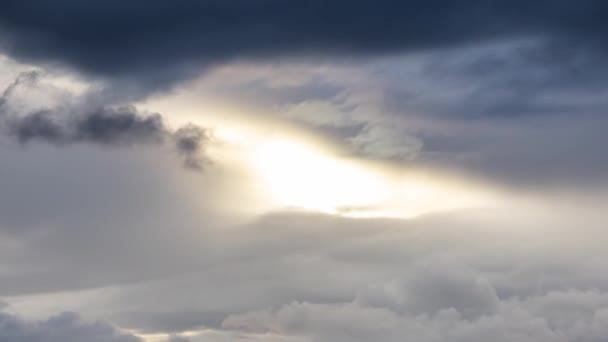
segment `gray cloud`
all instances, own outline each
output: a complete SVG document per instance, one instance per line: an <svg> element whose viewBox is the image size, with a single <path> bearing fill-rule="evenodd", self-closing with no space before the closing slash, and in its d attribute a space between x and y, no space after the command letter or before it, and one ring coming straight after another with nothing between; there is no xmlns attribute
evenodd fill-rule
<svg viewBox="0 0 608 342"><path fill-rule="evenodd" d="M293 303L274 310L257 311L230 317L223 324L229 328L239 328L251 331L263 331L300 336L314 342L345 341L412 341L435 342L444 341L481 342L490 340L507 342L570 341L598 342L605 339L607 314L605 293L570 291L552 293L542 296L527 299L501 302L499 312L471 320L464 317L459 311L447 306L435 315L425 315L399 314L385 308L363 306L355 303L337 304Z"/></svg>
<svg viewBox="0 0 608 342"><path fill-rule="evenodd" d="M608 87L608 75L599 66L603 57L599 54L590 53L584 46L538 38L477 45L434 52L401 59L402 64L381 71L386 81L386 109L397 112L422 111L430 115L447 119L463 119L467 120L517 118L543 115L547 116L566 115L578 112L598 112L607 104L604 96Z"/></svg>
<svg viewBox="0 0 608 342"><path fill-rule="evenodd" d="M198 265L204 265L209 254L198 251L214 251L207 243L207 238L201 238L201 227L212 229L222 221L208 212L214 205L210 199L219 200L225 195L218 191L216 177L199 174L185 175L172 154L158 153L157 148L125 148L106 150L85 143L58 148L44 144L31 144L25 151L14 144L5 144L0 149L0 154L5 165L0 172L0 186L3 190L0 199L0 241L3 258L0 274L0 296L5 296L106 286L143 280L187 271ZM209 190L215 194L213 198L202 195ZM17 250L23 248L21 256Z"/></svg>
<svg viewBox="0 0 608 342"><path fill-rule="evenodd" d="M494 288L489 280L478 274L473 270L468 270L464 267L438 262L426 265L419 265L412 268L405 279L378 286L371 286L357 296L356 303L370 307L388 308L392 311L403 314L408 313L416 315L428 315L433 316L439 313L442 309L451 308L457 311L466 319L476 319L487 315L491 315L497 312L500 300Z"/></svg>
<svg viewBox="0 0 608 342"><path fill-rule="evenodd" d="M190 124L180 128L172 134L172 138L174 139L176 148L180 154L184 156L184 166L191 169L200 170L203 166L203 162L199 159L199 155L203 148L203 144L207 141L208 136L205 130L195 125Z"/></svg>
<svg viewBox="0 0 608 342"><path fill-rule="evenodd" d="M605 72L606 3L598 0L568 1L331 1L183 1L178 4L158 1L80 1L28 2L7 0L0 5L0 49L20 61L71 67L87 77L104 80L103 88L77 94L45 86L43 73L21 73L0 95L0 127L12 143L0 145L0 309L61 312L65 309L150 333L175 333L171 341L324 341L511 342L601 342L608 336L608 277L606 273L606 195L605 118L607 79ZM249 220L224 217L225 207L236 211L256 197L244 196L240 177L224 169L195 177L173 170L163 154L150 154L147 146L170 145L187 168L200 169L206 162L207 130L191 125L171 129L160 114L144 112L129 105L132 101L196 75L220 62L283 58L336 58L309 76L297 70L277 81L267 72L238 84L236 73L223 77L230 84L216 94L271 107L281 116L347 145L366 157L407 159L412 165L460 171L511 186L505 207L464 210L404 220L354 219L293 212L271 214ZM104 323L85 323L72 313L34 322L0 312L0 341L140 341ZM402 54L349 64L350 58ZM49 100L27 95L35 89L49 95ZM202 328L200 336L179 335Z"/></svg>
<svg viewBox="0 0 608 342"><path fill-rule="evenodd" d="M568 187L595 187L608 182L608 160L603 150L608 123L605 113L608 102L608 78L603 68L598 68L600 54L590 53L584 46L561 43L542 38L496 42L395 56L357 63L330 63L319 65L281 64L272 68L264 64L256 74L252 65L237 67L229 74L217 73L226 79L224 86L219 76L211 76L208 82L221 90L203 88L218 93L235 89L234 83L248 84L283 85L285 79L298 78L299 92L310 96L294 97L266 86L261 87L253 104L265 108L256 111L286 119L333 141L358 156L399 162L408 167L425 167L460 173L508 186L527 188ZM333 90L329 98L318 97L312 88ZM240 91L236 91L225 100L241 101ZM266 103L281 104L272 107Z"/></svg>
<svg viewBox="0 0 608 342"><path fill-rule="evenodd" d="M22 259L21 272L31 276L5 276L2 281L6 293L11 286L22 294L31 288L16 287L27 280L37 285L36 292L69 288L86 277L97 282L84 283L84 288L102 284L115 284L107 289L82 297L77 303L94 301L93 307L77 306L68 310L84 310L91 314L98 312L122 326L152 332L176 332L203 329L234 329L238 332L262 332L267 329L274 333L329 338L313 317L327 310L345 322L351 320L351 309L367 323L358 327L373 330L377 340L390 341L407 331L400 328L403 324L429 324L428 331L436 328L440 334L451 334L440 329L435 320L448 312L456 327L511 319L510 315L520 309L530 311L532 319L559 319L558 315L566 315L572 306L564 305L559 314L553 309L531 311L528 307L546 297L567 297L573 294L572 301L586 307L590 301L596 303L586 309L590 315L606 307L606 301L584 298L606 298L608 279L602 272L606 235L603 229L605 217L600 208L582 208L588 204L557 203L555 198L546 208L533 211L522 203L511 209L497 211L477 210L425 217L413 220L358 220L290 213L272 215L243 226L214 232L205 216L191 219L207 222L189 233L172 228L168 233L153 228L121 227L121 232L110 232L110 236L132 237L122 247L120 242L99 246L103 234L83 246L93 257L80 257L67 267L61 267L82 251L67 244L56 245L56 241L73 236L77 229L54 233L58 238L28 244L32 250L31 258L44 259L43 269L53 268L53 274L43 273ZM358 330L356 325L330 321L327 328L339 333L372 337ZM273 315L294 301L302 304L301 313L289 318L287 323ZM75 293L58 296L47 294L45 301L56 301L59 308ZM516 334L527 319L504 326L509 334ZM394 322L384 329L374 330L381 322ZM123 275L137 272L137 282ZM261 324L258 312L268 312ZM112 252L99 255L101 247ZM150 270L141 265L153 264ZM244 325L241 314L248 318Z"/></svg>
<svg viewBox="0 0 608 342"><path fill-rule="evenodd" d="M137 329L143 332L158 333L178 333L199 328L214 327L221 327L222 320L226 317L226 313L220 312L213 312L202 310L166 310L164 311L128 311L122 312L112 315L111 319L120 323L125 326L137 327Z"/></svg>
<svg viewBox="0 0 608 342"><path fill-rule="evenodd" d="M76 104L68 103L49 109L43 108L20 115L14 113L10 106L11 95L17 88L27 88L37 84L39 76L37 72L27 72L21 74L5 88L0 99L0 127L6 135L13 137L20 143L43 142L59 146L77 143L87 143L110 146L159 145L166 141L173 143L176 152L184 158L184 165L191 169L201 170L204 163L200 158L207 137L205 129L192 124L179 128L175 131L170 130L165 124L161 115L157 113L149 114L141 114L134 106L114 106L103 104L99 105L85 99L83 103ZM88 94L89 98L96 96Z"/></svg>
<svg viewBox="0 0 608 342"><path fill-rule="evenodd" d="M82 322L76 314L70 313L65 313L55 316L43 321L27 321L7 313L0 312L0 341L7 342L21 341L26 342L80 342L84 341L99 342L141 342L142 340L132 335L121 332L109 324L102 322L88 323Z"/></svg>
<svg viewBox="0 0 608 342"><path fill-rule="evenodd" d="M174 335L169 337L168 342L189 342L192 340L184 336Z"/></svg>
<svg viewBox="0 0 608 342"><path fill-rule="evenodd" d="M72 0L55 1L51 4L41 1L26 5L14 0L3 3L0 9L0 25L3 50L20 60L40 62L62 62L86 73L104 77L120 78L128 82L135 80L142 87L152 89L166 86L174 81L196 75L200 69L211 64L246 58L304 55L364 56L397 51L412 51L465 44L485 40L524 36L550 36L565 41L585 41L593 48L602 49L606 37L605 2L597 0L583 0L574 5L568 1L549 1L499 0L491 1L469 0L453 3L442 1L366 1L337 1L330 4L319 0L287 4L277 0L259 2L241 1L184 1L176 4L159 1L132 1L127 4L120 1L94 1L84 5Z"/></svg>
<svg viewBox="0 0 608 342"><path fill-rule="evenodd" d="M0 96L0 115L4 115L5 107L8 100L11 95L17 87L24 83L31 84L36 82L38 75L38 73L34 71L20 73L2 92Z"/></svg>
<svg viewBox="0 0 608 342"><path fill-rule="evenodd" d="M101 108L69 118L54 118L51 111L41 111L21 117L13 117L8 119L6 124L7 134L13 136L22 144L37 141L60 145L73 143L86 142L103 145L112 146L143 144L158 144L162 142L166 133L166 129L159 114L154 114L146 117L142 116L132 107L121 107L117 108Z"/></svg>

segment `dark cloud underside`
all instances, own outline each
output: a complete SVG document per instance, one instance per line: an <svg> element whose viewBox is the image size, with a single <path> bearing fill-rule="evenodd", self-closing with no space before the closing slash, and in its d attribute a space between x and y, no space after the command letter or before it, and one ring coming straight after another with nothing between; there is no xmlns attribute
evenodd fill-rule
<svg viewBox="0 0 608 342"><path fill-rule="evenodd" d="M162 87L189 76L208 64L243 58L266 56L342 54L347 55L364 55L395 51L443 47L500 37L533 36L539 35L588 42L591 47L603 49L608 29L606 18L608 3L600 0L565 1L483 0L445 1L440 0L324 1L243 0L171 1L91 1L61 0L52 2L9 0L0 5L1 48L19 59L38 62L59 61L90 74L137 80L145 79L148 87Z"/></svg>

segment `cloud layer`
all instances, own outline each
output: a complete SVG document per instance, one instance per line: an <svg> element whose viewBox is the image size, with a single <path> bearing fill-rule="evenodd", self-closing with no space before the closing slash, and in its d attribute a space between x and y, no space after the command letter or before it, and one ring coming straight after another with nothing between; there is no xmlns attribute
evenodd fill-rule
<svg viewBox="0 0 608 342"><path fill-rule="evenodd" d="M608 74L607 69L608 3L601 0L467 0L287 1L281 0L85 1L3 0L0 5L0 337L0 342L68 342L213 341L342 342L360 341L475 342L604 342L608 336L607 215L608 174L607 141ZM259 157L239 150L252 143L243 127L251 127L259 134L315 142L340 158L405 175L416 169L439 188L452 176L472 192L478 186L497 198L481 208L436 212L409 219L357 219L293 210L266 203L264 184L242 159ZM406 211L423 202L413 181L398 204ZM309 170L290 169L290 177L313 194ZM208 155L220 157L202 173L185 173L174 163L176 156L187 169L202 170L208 163ZM231 134L214 136L206 120ZM291 162L279 155L269 165Z"/></svg>
<svg viewBox="0 0 608 342"><path fill-rule="evenodd" d="M25 4L15 0L5 2L0 6L3 50L20 59L37 62L60 62L90 74L127 79L136 78L141 85L151 89L164 87L176 80L190 77L201 68L215 63L247 58L307 55L367 55L395 51L410 51L472 43L482 40L523 36L548 36L573 42L582 41L593 49L602 49L607 27L605 21L606 4L599 0L580 0L575 7L568 1L492 1L470 0L453 3L442 1L370 1L364 0L327 2L318 0L301 3L287 3L279 0L255 1L183 1L177 4L160 1L93 1L85 5L73 0L56 1L51 4L41 1Z"/></svg>

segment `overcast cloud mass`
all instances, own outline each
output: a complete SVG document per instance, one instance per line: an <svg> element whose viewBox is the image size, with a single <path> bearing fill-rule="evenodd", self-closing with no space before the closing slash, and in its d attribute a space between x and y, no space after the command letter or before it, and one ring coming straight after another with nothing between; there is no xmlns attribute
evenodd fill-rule
<svg viewBox="0 0 608 342"><path fill-rule="evenodd" d="M597 0L461 0L292 1L270 0L164 0L46 1L3 0L0 4L0 342L195 342L199 341L344 342L358 341L475 342L602 342L608 340L608 135L608 2Z"/></svg>

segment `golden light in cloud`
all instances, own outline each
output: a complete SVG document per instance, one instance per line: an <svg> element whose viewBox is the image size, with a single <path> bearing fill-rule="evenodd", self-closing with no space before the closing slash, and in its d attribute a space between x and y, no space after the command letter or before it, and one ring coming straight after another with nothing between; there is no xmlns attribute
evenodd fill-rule
<svg viewBox="0 0 608 342"><path fill-rule="evenodd" d="M327 146L303 139L297 140L293 135L283 136L268 134L256 134L253 130L230 128L217 131L217 137L231 146L230 153L217 152L218 159L229 155L252 174L251 178L257 189L270 205L269 210L300 210L352 217L380 217L407 218L433 212L484 206L493 202L493 195L481 188L436 175L423 174L397 167L389 167L380 163L373 163L342 156Z"/></svg>
<svg viewBox="0 0 608 342"><path fill-rule="evenodd" d="M207 103L206 107L212 115L202 115L191 102L186 102L177 108L172 108L170 102L165 104L157 103L151 107L171 112L180 112L183 117L177 123L194 122L212 130L213 144L206 151L216 166L236 170L239 178L239 191L229 190L229 208L255 213L262 211L301 210L344 216L362 218L379 217L408 218L431 213L493 205L498 198L492 188L437 172L424 172L381 162L372 162L352 157L346 157L337 151L333 145L321 141L312 133L249 110L246 114L227 105L213 106Z"/></svg>
<svg viewBox="0 0 608 342"><path fill-rule="evenodd" d="M385 186L376 175L351 163L324 155L310 147L290 141L277 139L273 139L263 142L255 147L250 157L254 170L261 178L275 203L281 206L330 213L337 213L340 207L361 207L373 205L387 196L387 190Z"/></svg>

